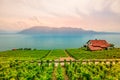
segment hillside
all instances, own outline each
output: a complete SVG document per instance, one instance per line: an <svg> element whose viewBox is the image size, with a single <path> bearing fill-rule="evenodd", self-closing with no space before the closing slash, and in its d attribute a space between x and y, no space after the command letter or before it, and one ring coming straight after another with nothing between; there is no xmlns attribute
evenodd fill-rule
<svg viewBox="0 0 120 80"><path fill-rule="evenodd" d="M96 51L87 51L86 48L80 48L78 49L71 49L63 50L59 49L49 50L22 50L24 49L16 50L12 50L1 52L0 53L0 67L1 73L0 71L1 77L0 75L0 80L72 80L70 79L77 80L120 80L120 48L114 48L110 50ZM68 60L69 58L69 56L74 58L79 60ZM65 59L67 60L64 60Z"/></svg>

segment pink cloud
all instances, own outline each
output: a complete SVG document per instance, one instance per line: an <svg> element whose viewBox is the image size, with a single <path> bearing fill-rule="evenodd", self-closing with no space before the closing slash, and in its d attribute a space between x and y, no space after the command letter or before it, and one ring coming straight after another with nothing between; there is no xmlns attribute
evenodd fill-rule
<svg viewBox="0 0 120 80"><path fill-rule="evenodd" d="M18 0L0 0L0 29L7 29L16 30L18 31L23 29L28 28L32 26L42 26L61 27L67 27L69 26L74 27L78 27L90 30L103 31L120 31L120 27L119 29L120 23L119 24L120 18L120 0Z"/></svg>

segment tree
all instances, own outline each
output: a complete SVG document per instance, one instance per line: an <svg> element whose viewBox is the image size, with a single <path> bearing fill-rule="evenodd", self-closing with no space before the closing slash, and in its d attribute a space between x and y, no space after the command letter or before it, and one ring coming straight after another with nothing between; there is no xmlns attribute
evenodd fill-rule
<svg viewBox="0 0 120 80"><path fill-rule="evenodd" d="M111 43L110 42L110 47L113 47L113 49L115 45Z"/></svg>

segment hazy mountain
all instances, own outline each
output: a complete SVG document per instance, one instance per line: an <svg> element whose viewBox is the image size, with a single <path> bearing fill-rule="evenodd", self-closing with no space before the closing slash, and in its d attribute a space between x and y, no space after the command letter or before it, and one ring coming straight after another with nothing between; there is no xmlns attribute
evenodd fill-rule
<svg viewBox="0 0 120 80"><path fill-rule="evenodd" d="M81 34L85 33L83 34L90 33L97 33L95 31L91 31L87 30L89 31L79 28L74 28L68 27L54 28L49 27L45 26L37 26L27 29L24 30L19 32L19 33L24 34L79 34L77 33Z"/></svg>
<svg viewBox="0 0 120 80"><path fill-rule="evenodd" d="M21 34L69 34L67 35L71 34L75 34L77 35L84 34L117 34L119 33L109 32L98 32L90 30L86 30L79 28L63 27L59 28L53 28L45 26L35 26L28 29L25 29L25 30L18 32Z"/></svg>

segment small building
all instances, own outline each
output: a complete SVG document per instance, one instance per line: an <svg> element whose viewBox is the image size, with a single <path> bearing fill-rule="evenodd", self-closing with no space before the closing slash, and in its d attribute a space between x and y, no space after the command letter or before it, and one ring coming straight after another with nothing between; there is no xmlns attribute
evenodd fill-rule
<svg viewBox="0 0 120 80"><path fill-rule="evenodd" d="M89 40L87 43L87 48L92 51L102 50L107 49L108 49L109 46L110 48L110 44L105 40Z"/></svg>

